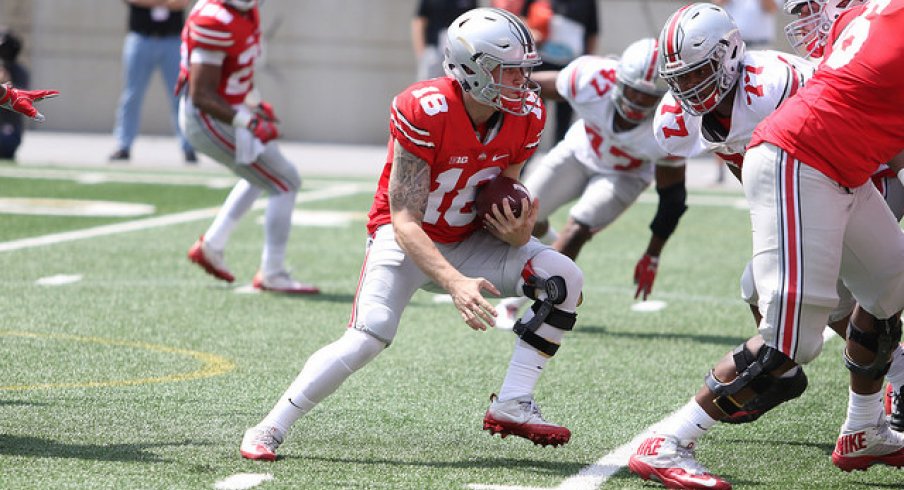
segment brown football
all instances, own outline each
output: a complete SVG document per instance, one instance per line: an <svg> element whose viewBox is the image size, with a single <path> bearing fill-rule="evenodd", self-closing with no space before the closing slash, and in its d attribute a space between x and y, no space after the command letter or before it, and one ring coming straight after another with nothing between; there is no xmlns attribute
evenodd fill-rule
<svg viewBox="0 0 904 490"><path fill-rule="evenodd" d="M478 217L482 222L485 215L492 214L492 207L494 203L504 213L503 201L507 200L515 216L519 217L522 211L521 200L526 198L530 202L531 198L529 192L525 186L517 180L501 175L479 187L475 204L475 209Z"/></svg>

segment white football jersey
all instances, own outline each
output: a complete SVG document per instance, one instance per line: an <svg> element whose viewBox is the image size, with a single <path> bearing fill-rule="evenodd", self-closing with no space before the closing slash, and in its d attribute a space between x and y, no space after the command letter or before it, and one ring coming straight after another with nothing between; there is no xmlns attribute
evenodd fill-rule
<svg viewBox="0 0 904 490"><path fill-rule="evenodd" d="M723 122L729 127L727 134L719 135L712 127L704 126L704 116L695 116L684 112L671 93L667 93L656 110L653 123L655 137L664 150L671 154L691 158L707 152L712 152L728 164L741 167L748 143L756 126L785 100L791 96L812 76L815 66L812 62L791 54L768 50L746 52L743 61L743 68L735 92L730 121Z"/></svg>
<svg viewBox="0 0 904 490"><path fill-rule="evenodd" d="M574 109L579 119L570 128L560 145L564 145L571 149L578 160L595 172L607 173L614 172L633 172L652 175L654 164L675 166L684 164L683 160L671 158L658 144L652 134L652 117L630 130L617 133L613 128L616 111L613 94L616 87L616 73L617 59L594 56L582 56L572 62L559 72L556 82L557 91Z"/></svg>

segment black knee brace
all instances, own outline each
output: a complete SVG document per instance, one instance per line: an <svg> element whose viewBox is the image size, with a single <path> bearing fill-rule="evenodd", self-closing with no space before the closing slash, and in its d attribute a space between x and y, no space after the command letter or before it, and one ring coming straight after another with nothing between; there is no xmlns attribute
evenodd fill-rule
<svg viewBox="0 0 904 490"><path fill-rule="evenodd" d="M861 345L875 354L873 361L867 365L858 364L850 357L845 348L844 355L845 366L852 373L874 379L880 379L884 377L890 368L890 354L901 340L902 334L901 322L898 314L886 319L875 319L875 332L864 332L855 326L852 320L848 323L847 338Z"/></svg>
<svg viewBox="0 0 904 490"><path fill-rule="evenodd" d="M783 353L767 345L762 346L756 356L747 348L746 343L743 343L732 352L737 376L732 382L723 383L716 378L712 370L705 376L705 382L708 388L716 395L714 402L725 414L731 416L745 405L736 401L732 396L745 388L750 388L759 395L769 389L776 379L769 373L782 365L790 359Z"/></svg>
<svg viewBox="0 0 904 490"><path fill-rule="evenodd" d="M568 295L565 280L559 276L553 276L547 279L532 276L524 283L523 292L530 298L535 300L531 308L535 315L527 323L523 323L519 320L514 325L513 332L530 345L548 356L553 356L560 346L536 334L541 324L546 323L558 329L568 331L572 330L576 319L576 314L557 309L555 305L562 303ZM546 297L542 300L538 299L537 288L546 291Z"/></svg>

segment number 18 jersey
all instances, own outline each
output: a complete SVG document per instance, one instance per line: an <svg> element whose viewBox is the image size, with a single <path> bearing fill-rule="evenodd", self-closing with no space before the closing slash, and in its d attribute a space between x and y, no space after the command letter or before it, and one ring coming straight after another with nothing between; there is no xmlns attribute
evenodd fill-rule
<svg viewBox="0 0 904 490"><path fill-rule="evenodd" d="M396 142L413 155L427 162L430 169L431 186L422 226L431 240L442 243L455 243L465 239L479 227L474 205L478 186L494 178L510 165L523 163L535 152L539 144L545 122L545 109L538 99L534 111L522 117L500 112L501 119L480 139L465 109L461 88L453 78L443 77L416 83L395 97L390 110L388 153L369 216L368 231L372 235L378 227L391 222L388 187Z"/></svg>

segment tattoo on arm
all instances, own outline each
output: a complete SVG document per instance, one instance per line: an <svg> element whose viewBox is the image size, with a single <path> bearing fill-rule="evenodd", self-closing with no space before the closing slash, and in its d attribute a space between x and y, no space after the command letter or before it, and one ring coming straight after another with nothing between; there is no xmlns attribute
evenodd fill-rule
<svg viewBox="0 0 904 490"><path fill-rule="evenodd" d="M421 159L404 149L397 141L394 147L394 155L389 185L390 206L392 211L406 210L419 220L423 219L430 189L430 170L427 162Z"/></svg>

